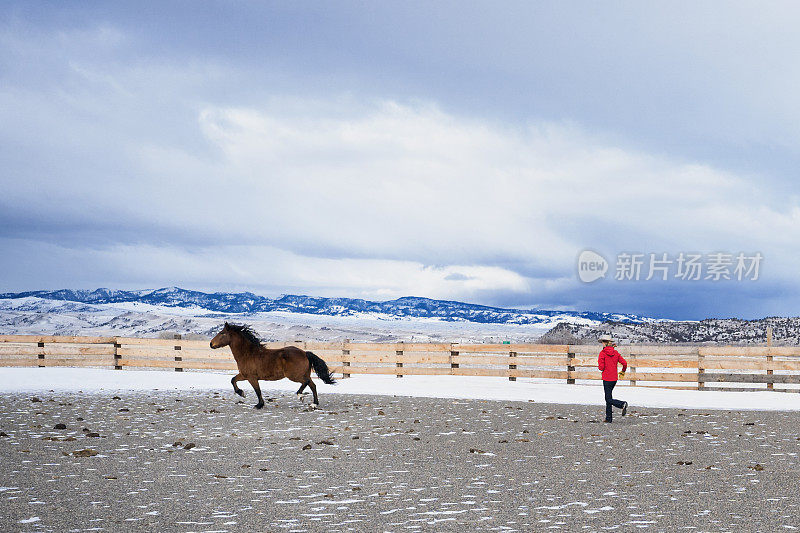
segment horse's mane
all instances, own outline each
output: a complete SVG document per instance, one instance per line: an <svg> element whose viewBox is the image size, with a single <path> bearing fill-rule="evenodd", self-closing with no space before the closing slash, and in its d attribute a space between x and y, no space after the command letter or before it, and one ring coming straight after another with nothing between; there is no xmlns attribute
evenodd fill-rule
<svg viewBox="0 0 800 533"><path fill-rule="evenodd" d="M257 348L261 346L261 341L256 334L249 325L244 324L240 325L232 324L228 324L228 328L233 331L240 333L244 339Z"/></svg>

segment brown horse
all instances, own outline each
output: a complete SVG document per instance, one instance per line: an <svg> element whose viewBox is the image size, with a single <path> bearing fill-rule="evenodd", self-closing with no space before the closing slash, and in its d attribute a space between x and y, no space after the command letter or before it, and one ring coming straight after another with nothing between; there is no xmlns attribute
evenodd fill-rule
<svg viewBox="0 0 800 533"><path fill-rule="evenodd" d="M210 348L215 349L229 345L240 372L230 380L236 393L244 398L244 392L237 386L237 382L247 380L256 392L259 401L254 407L259 410L264 404L258 380L272 381L281 379L285 377L302 384L296 393L302 401L301 393L307 385L313 393L312 409L319 405L316 387L310 376L312 367L319 378L326 384L335 383L325 362L314 354L293 346L276 349L269 349L263 346L260 341L248 326L230 324L226 322L223 328L210 342Z"/></svg>

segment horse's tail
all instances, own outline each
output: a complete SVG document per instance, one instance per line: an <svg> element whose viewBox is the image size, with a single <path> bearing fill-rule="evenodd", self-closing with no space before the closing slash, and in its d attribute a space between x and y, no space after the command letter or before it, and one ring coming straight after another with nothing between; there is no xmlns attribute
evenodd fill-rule
<svg viewBox="0 0 800 533"><path fill-rule="evenodd" d="M317 376L325 383L332 385L336 383L330 373L330 371L326 363L319 357L310 351L305 351L306 355Z"/></svg>

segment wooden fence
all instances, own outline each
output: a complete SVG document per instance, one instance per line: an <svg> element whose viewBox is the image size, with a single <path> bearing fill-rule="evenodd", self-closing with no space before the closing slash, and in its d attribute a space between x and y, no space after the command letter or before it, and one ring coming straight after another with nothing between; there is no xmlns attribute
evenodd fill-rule
<svg viewBox="0 0 800 533"><path fill-rule="evenodd" d="M518 378L579 383L601 379L596 364L599 345L474 344L300 342L267 342L268 347L296 346L314 352L326 361L333 372L345 378L355 374L387 374L399 377L414 375L449 375L506 377L512 381ZM696 389L800 391L800 347L719 347L630 345L617 348L630 364L623 385ZM182 370L236 370L236 365L228 348L211 351L208 340L164 339L6 335L0 337L0 366L135 368L154 368Z"/></svg>

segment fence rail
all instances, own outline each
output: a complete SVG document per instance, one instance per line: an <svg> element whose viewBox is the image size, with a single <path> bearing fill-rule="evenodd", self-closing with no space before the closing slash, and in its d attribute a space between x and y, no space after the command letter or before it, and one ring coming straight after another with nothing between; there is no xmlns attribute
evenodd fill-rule
<svg viewBox="0 0 800 533"><path fill-rule="evenodd" d="M355 374L378 374L398 376L435 375L485 376L565 381L570 384L601 379L597 367L598 346L587 345L394 343L303 342L266 342L267 347L274 348L292 345L314 352L327 362L333 373L346 377ZM800 347L729 347L654 345L631 345L617 348L628 361L629 369L622 384L690 389L737 390L768 390L800 392ZM113 337L0 335L0 366L46 367L50 366L165 369L184 370L236 370L236 364L228 347L213 351L205 340Z"/></svg>

